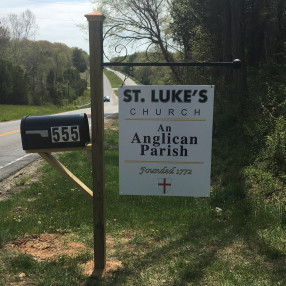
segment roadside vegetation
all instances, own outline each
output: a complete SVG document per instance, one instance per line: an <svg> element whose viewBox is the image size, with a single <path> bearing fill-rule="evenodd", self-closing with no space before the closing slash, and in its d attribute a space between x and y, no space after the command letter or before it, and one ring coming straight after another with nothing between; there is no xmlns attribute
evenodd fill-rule
<svg viewBox="0 0 286 286"><path fill-rule="evenodd" d="M67 101L61 106L51 104L47 104L39 106L35 105L12 105L0 104L0 122L20 119L24 116L38 116L54 114L72 110L76 109L79 106L84 105L90 102L90 90L85 90L82 96L76 98L76 99L69 103ZM105 74L113 87L118 87L118 85L122 84L122 80L113 72L109 70L104 70Z"/></svg>
<svg viewBox="0 0 286 286"><path fill-rule="evenodd" d="M52 105L37 106L19 105L0 105L0 122L20 119L24 116L34 116L49 115L51 114L63 112L75 109L75 106L70 105L66 105L61 107L59 107Z"/></svg>
<svg viewBox="0 0 286 286"><path fill-rule="evenodd" d="M114 89L114 93L118 96L118 86L124 85L124 83L122 79L115 74L112 70L108 69L104 69L104 73L107 77L110 83L112 88Z"/></svg>
<svg viewBox="0 0 286 286"><path fill-rule="evenodd" d="M271 205L262 200L248 194L246 185L234 176L227 176L224 186L216 187L225 167L234 172L235 168L226 158L223 165L218 156L213 158L213 182L215 186L210 198L187 198L132 196L120 196L118 189L118 121L114 119L109 129L105 129L106 219L107 226L107 272L100 278L91 278L92 262L89 274L84 272L84 267L93 259L93 243L92 202L66 181L47 164L39 170L40 178L38 182L28 185L28 180L21 180L25 190L0 203L0 285L11 285L17 281L31 285L177 285L285 285L286 246L285 239L286 221L285 211L280 204ZM59 155L59 160L90 187L92 183L91 170L91 163L87 161L85 152L70 152ZM47 240L49 236L58 241L64 241L65 248L74 248L73 255L69 254L62 249L54 257L44 258L46 246L51 254L56 246ZM236 147L230 151L235 157L241 154ZM35 251L42 240L42 246L36 256ZM28 245L28 240L32 241L33 247ZM77 251L78 244L83 246ZM114 264L116 268L108 268Z"/></svg>
<svg viewBox="0 0 286 286"><path fill-rule="evenodd" d="M110 83L112 88L118 88L118 86L122 85L123 81L122 79L117 76L114 72L108 69L104 69L104 73L107 77Z"/></svg>
<svg viewBox="0 0 286 286"><path fill-rule="evenodd" d="M64 44L60 43L51 43L47 41L31 41L37 29L36 21L36 17L29 9L19 14L11 14L0 17L0 53L1 57L0 62L0 104L29 105L38 105L53 104L58 106L62 106L69 103L82 96L87 86L88 73L87 69L87 65L89 58L87 53L80 49L76 48L70 48ZM81 73L86 73L82 77Z"/></svg>
<svg viewBox="0 0 286 286"><path fill-rule="evenodd" d="M285 190L286 186L285 176L286 172L286 121L285 112L286 108L285 69L286 52L285 47L285 17L286 5L282 0L266 2L240 1L190 1L180 0L153 2L147 7L139 1L123 0L125 1L100 1L102 10L110 20L106 25L106 29L116 27L110 35L113 41L113 45L122 47L122 43L139 45L139 39L149 43L148 49L123 57L117 57L110 60L117 62L196 62L215 61L231 62L237 57L243 62L240 69L213 67L195 67L183 68L179 67L137 66L131 69L125 66L117 69L136 78L144 85L169 84L169 85L210 84L215 85L213 140L213 157L216 164L212 164L214 195L224 201L227 192L232 192L236 202L236 194L240 198L250 193L258 199L274 205L286 204ZM123 10L127 12L120 18L113 16ZM242 187L246 188L247 193L235 191ZM146 23L153 23L153 29ZM160 33L156 32L159 26ZM170 36L173 41L169 41Z"/></svg>

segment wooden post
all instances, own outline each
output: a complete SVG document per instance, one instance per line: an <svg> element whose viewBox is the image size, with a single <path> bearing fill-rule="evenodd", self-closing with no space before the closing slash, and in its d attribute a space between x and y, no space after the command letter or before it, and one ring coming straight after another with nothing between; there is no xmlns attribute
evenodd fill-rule
<svg viewBox="0 0 286 286"><path fill-rule="evenodd" d="M103 68L102 64L103 60L103 33L102 29L104 16L96 11L85 15L89 23L89 35L90 57L90 81L91 103L91 122L92 136L91 140L92 144L92 165L93 187L93 199L94 243L94 273L104 269L106 260L106 241L105 218L105 191L104 168L104 112L103 89Z"/></svg>

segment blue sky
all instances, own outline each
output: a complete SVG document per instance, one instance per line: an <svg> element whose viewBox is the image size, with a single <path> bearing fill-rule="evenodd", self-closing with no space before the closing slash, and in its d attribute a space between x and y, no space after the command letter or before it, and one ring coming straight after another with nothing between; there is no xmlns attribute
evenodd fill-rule
<svg viewBox="0 0 286 286"><path fill-rule="evenodd" d="M0 17L2 17L12 13L19 14L27 9L33 12L36 17L36 22L39 27L34 40L46 40L52 42L60 42L72 47L78 47L88 52L89 50L88 35L81 30L77 25L82 24L86 25L87 21L84 15L93 11L94 5L88 0L58 0L60 1L52 0L9 0L3 1L1 0L0 9Z"/></svg>

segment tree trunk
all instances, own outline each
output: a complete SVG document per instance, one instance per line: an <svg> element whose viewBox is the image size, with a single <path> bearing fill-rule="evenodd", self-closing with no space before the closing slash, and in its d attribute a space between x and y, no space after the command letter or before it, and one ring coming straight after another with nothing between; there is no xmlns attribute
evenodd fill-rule
<svg viewBox="0 0 286 286"><path fill-rule="evenodd" d="M244 21L245 23L244 14L244 10L245 0L230 0L231 18L231 35L232 59L240 59L242 62L242 68L233 70L233 79L235 83L236 91L236 96L237 96L236 100L240 107L242 111L247 103L247 93L246 74L246 70L244 48Z"/></svg>
<svg viewBox="0 0 286 286"><path fill-rule="evenodd" d="M231 18L230 1L228 0L222 0L222 52L223 62L228 62L233 60L232 56L231 45ZM229 72L229 68L224 68L224 80L225 84L229 83L231 81L232 77L231 73Z"/></svg>

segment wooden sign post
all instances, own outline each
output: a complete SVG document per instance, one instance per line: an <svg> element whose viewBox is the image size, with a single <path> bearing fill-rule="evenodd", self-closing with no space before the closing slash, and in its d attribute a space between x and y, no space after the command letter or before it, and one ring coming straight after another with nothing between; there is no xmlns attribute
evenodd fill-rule
<svg viewBox="0 0 286 286"><path fill-rule="evenodd" d="M94 247L94 270L96 271L104 269L106 260L106 246L105 213L105 191L104 168L104 112L103 89L103 68L102 64L103 50L102 29L104 16L96 11L85 15L89 23L90 62L90 81L91 103L91 122L92 136L91 140L92 144L92 165L93 187L93 195Z"/></svg>

